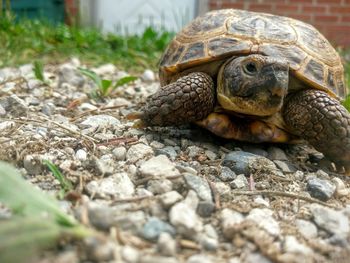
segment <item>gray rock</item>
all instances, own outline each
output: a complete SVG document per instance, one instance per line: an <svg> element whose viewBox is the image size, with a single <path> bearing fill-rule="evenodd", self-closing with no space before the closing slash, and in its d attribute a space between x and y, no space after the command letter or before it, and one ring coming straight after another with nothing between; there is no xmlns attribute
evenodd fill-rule
<svg viewBox="0 0 350 263"><path fill-rule="evenodd" d="M10 129L14 127L15 126L15 122L11 121L4 121L0 122L0 132L2 132L8 129ZM1 113L0 115L1 117Z"/></svg>
<svg viewBox="0 0 350 263"><path fill-rule="evenodd" d="M214 212L216 208L214 203L210 201L201 201L198 203L197 212L201 217L209 217Z"/></svg>
<svg viewBox="0 0 350 263"><path fill-rule="evenodd" d="M346 187L344 183L340 178L336 177L332 178L332 183L336 186L335 195L335 196L340 197L346 196L350 194L350 189Z"/></svg>
<svg viewBox="0 0 350 263"><path fill-rule="evenodd" d="M143 255L142 257L141 255L139 262L137 263L179 263L179 262L176 258L172 257L166 257L154 255Z"/></svg>
<svg viewBox="0 0 350 263"><path fill-rule="evenodd" d="M176 232L174 228L174 227L163 221L155 217L151 217L144 226L142 232L142 236L146 239L152 241L156 241L161 233L166 232L173 236L175 236Z"/></svg>
<svg viewBox="0 0 350 263"><path fill-rule="evenodd" d="M117 69L117 68L114 64L108 63L109 64L104 64L96 68L91 69L97 74L100 75L112 75L116 73Z"/></svg>
<svg viewBox="0 0 350 263"><path fill-rule="evenodd" d="M267 151L268 151L268 158L271 160L276 160L287 161L288 159L288 158L283 150L277 147L269 147Z"/></svg>
<svg viewBox="0 0 350 263"><path fill-rule="evenodd" d="M48 116L52 116L55 112L56 108L55 104L54 104L50 102L46 103L45 103L42 108L42 113Z"/></svg>
<svg viewBox="0 0 350 263"><path fill-rule="evenodd" d="M147 183L147 190L153 193L154 195L161 194L168 192L170 192L172 189L173 185L171 181L166 179L158 179L156 180L149 180Z"/></svg>
<svg viewBox="0 0 350 263"><path fill-rule="evenodd" d="M198 174L197 170L189 166L187 166L177 165L176 168L182 173L188 173L193 175L197 175Z"/></svg>
<svg viewBox="0 0 350 263"><path fill-rule="evenodd" d="M189 146L187 149L187 153L189 157L194 158L196 157L203 152L203 149L197 146Z"/></svg>
<svg viewBox="0 0 350 263"><path fill-rule="evenodd" d="M78 149L75 154L75 156L78 160L83 161L85 161L87 158L87 152L83 149Z"/></svg>
<svg viewBox="0 0 350 263"><path fill-rule="evenodd" d="M230 196L231 192L232 192L231 187L227 184L223 182L211 182L212 185L215 190L221 197Z"/></svg>
<svg viewBox="0 0 350 263"><path fill-rule="evenodd" d="M199 242L204 249L210 251L214 251L218 248L219 244L218 235L214 227L210 224L206 224L204 227L204 229L203 234L199 235L199 239L198 237Z"/></svg>
<svg viewBox="0 0 350 263"><path fill-rule="evenodd" d="M234 180L237 176L231 169L225 166L224 165L221 169L221 173L219 175L220 180L224 182L228 182Z"/></svg>
<svg viewBox="0 0 350 263"><path fill-rule="evenodd" d="M273 161L280 170L284 173L291 173L296 172L297 169L290 163L287 161L275 160Z"/></svg>
<svg viewBox="0 0 350 263"><path fill-rule="evenodd" d="M171 192L167 192L159 196L160 201L162 205L166 208L168 208L175 204L183 199L182 195L181 195L176 191L169 191Z"/></svg>
<svg viewBox="0 0 350 263"><path fill-rule="evenodd" d="M201 254L196 254L191 256L187 259L186 263L210 263L214 262L209 258L209 256Z"/></svg>
<svg viewBox="0 0 350 263"><path fill-rule="evenodd" d="M257 170L261 172L266 172L276 174L277 169L274 163L265 157L246 152L240 151L233 151L226 155L223 161L223 165L228 167L237 174L241 174L248 175L253 172Z"/></svg>
<svg viewBox="0 0 350 263"><path fill-rule="evenodd" d="M299 231L304 237L312 239L317 237L317 228L312 222L305 220L301 219L297 219L296 221L296 225Z"/></svg>
<svg viewBox="0 0 350 263"><path fill-rule="evenodd" d="M131 181L126 173L122 172L123 173L118 173L111 176L90 182L86 185L86 189L89 194L103 198L111 197L116 198L129 198L134 194L135 190L135 186Z"/></svg>
<svg viewBox="0 0 350 263"><path fill-rule="evenodd" d="M115 147L117 148L113 149L112 153L116 159L116 160L120 161L124 161L126 159L126 155L127 151L125 147L121 146L119 147Z"/></svg>
<svg viewBox="0 0 350 263"><path fill-rule="evenodd" d="M114 211L114 216L112 219L112 224L123 230L132 232L134 234L141 234L142 232L143 227L146 222L146 214L142 211L129 211L126 213L124 213L116 211L115 213Z"/></svg>
<svg viewBox="0 0 350 263"><path fill-rule="evenodd" d="M350 231L349 224L349 220L347 216L343 213L340 211L336 211L330 208L321 206L321 205L316 204L312 204L311 206L310 204L310 210L313 216L313 220L314 220L318 227L325 230L330 233L333 234L340 236L346 236L349 232Z"/></svg>
<svg viewBox="0 0 350 263"><path fill-rule="evenodd" d="M203 224L199 217L197 215L195 211L190 205L183 201L176 204L170 209L169 216L170 221L172 225L176 227L177 233L181 234L188 238L193 239L197 233L199 233L203 228Z"/></svg>
<svg viewBox="0 0 350 263"><path fill-rule="evenodd" d="M199 202L199 200L198 196L196 192L192 190L189 190L184 201L182 202L184 202L190 206L193 210L196 210L198 206Z"/></svg>
<svg viewBox="0 0 350 263"><path fill-rule="evenodd" d="M177 247L176 241L170 234L166 232L161 232L163 233L160 233L157 244L157 249L159 253L163 256L174 256L176 255Z"/></svg>
<svg viewBox="0 0 350 263"><path fill-rule="evenodd" d="M35 154L33 155L26 155L23 160L23 165L25 169L29 175L38 175L42 173L43 173L45 167L44 166L42 163L42 156Z"/></svg>
<svg viewBox="0 0 350 263"><path fill-rule="evenodd" d="M329 200L333 195L335 192L336 186L331 183L330 181L313 177L312 177L307 180L307 189L311 196L320 200L325 201Z"/></svg>
<svg viewBox="0 0 350 263"><path fill-rule="evenodd" d="M130 162L131 163L136 163L137 161L145 159L151 156L153 156L153 150L151 147L141 143L133 145L132 145L127 152L126 156L126 160Z"/></svg>
<svg viewBox="0 0 350 263"><path fill-rule="evenodd" d="M93 236L84 239L84 247L87 255L87 259L88 261L97 262L108 262L114 259L115 244L113 242Z"/></svg>
<svg viewBox="0 0 350 263"><path fill-rule="evenodd" d="M158 155L165 155L170 159L174 161L176 159L177 155L177 153L174 147L172 146L167 146L165 147L160 149L156 149L155 154Z"/></svg>
<svg viewBox="0 0 350 263"><path fill-rule="evenodd" d="M240 213L236 211L226 208L225 208L221 211L220 215L221 225L222 231L226 238L231 240L233 236L236 232L236 227L244 220L244 216Z"/></svg>
<svg viewBox="0 0 350 263"><path fill-rule="evenodd" d="M283 245L284 251L288 252L286 253L291 253L305 256L305 257L309 256L313 253L311 248L299 242L296 238L296 237L289 235L288 234L285 238Z"/></svg>
<svg viewBox="0 0 350 263"><path fill-rule="evenodd" d="M83 86L85 82L85 78L83 76L78 70L71 66L66 64L61 67L58 74L58 87L61 88L64 83L67 83L73 86L77 87L81 87Z"/></svg>
<svg viewBox="0 0 350 263"><path fill-rule="evenodd" d="M90 224L97 228L97 229L105 231L108 231L111 226L113 226L113 210L109 207L105 205L94 203L89 203L88 208L88 216Z"/></svg>
<svg viewBox="0 0 350 263"><path fill-rule="evenodd" d="M254 221L257 225L266 231L273 236L278 236L280 233L280 228L278 223L273 217L273 211L269 209L265 208L259 209L261 208L255 208L250 211L250 212L246 219Z"/></svg>
<svg viewBox="0 0 350 263"><path fill-rule="evenodd" d="M100 174L105 176L106 175L110 175L114 173L116 168L116 164L112 157L112 155L108 154L101 156L101 159L93 158L93 165L95 166L95 170Z"/></svg>
<svg viewBox="0 0 350 263"><path fill-rule="evenodd" d="M123 261L124 259L126 263L137 263L139 260L139 253L137 249L127 245L121 248L121 254Z"/></svg>
<svg viewBox="0 0 350 263"><path fill-rule="evenodd" d="M165 147L166 146L162 143L157 141L152 141L150 144L151 147L155 149L160 149ZM170 147L172 147L171 145ZM159 155L158 153L157 155Z"/></svg>
<svg viewBox="0 0 350 263"><path fill-rule="evenodd" d="M212 151L208 150L207 150L204 152L208 159L212 161L217 159L217 154Z"/></svg>
<svg viewBox="0 0 350 263"><path fill-rule="evenodd" d="M264 157L267 157L268 155L268 153L264 150L258 147L251 145L244 145L243 148L244 151L247 152L257 155Z"/></svg>
<svg viewBox="0 0 350 263"><path fill-rule="evenodd" d="M248 187L248 181L245 175L244 174L240 174L235 178L237 179L235 179L231 182L230 183L231 188L236 189L247 189Z"/></svg>
<svg viewBox="0 0 350 263"><path fill-rule="evenodd" d="M85 127L97 129L96 128L102 129L112 127L120 124L120 121L114 117L113 116L101 114L102 115L95 115L87 117L84 121L81 122L81 126L82 125Z"/></svg>
<svg viewBox="0 0 350 263"><path fill-rule="evenodd" d="M268 258L263 255L259 253L255 252L256 253L250 253L246 256L245 261L242 262L246 263L271 263L273 262L268 259Z"/></svg>
<svg viewBox="0 0 350 263"><path fill-rule="evenodd" d="M21 117L25 116L28 111L28 108L25 102L16 95L14 93L13 95L0 98L0 106L5 110L6 114L12 115L14 117Z"/></svg>
<svg viewBox="0 0 350 263"><path fill-rule="evenodd" d="M155 81L155 75L153 71L149 69L146 69L143 73L141 77L143 81L147 82L151 82Z"/></svg>
<svg viewBox="0 0 350 263"><path fill-rule="evenodd" d="M197 194L200 199L205 201L212 202L213 199L210 187L207 181L201 177L196 175L193 175L188 173L184 173L183 176L189 188L193 189Z"/></svg>
<svg viewBox="0 0 350 263"><path fill-rule="evenodd" d="M140 172L142 176L152 176L155 178L162 178L178 176L180 175L179 171L176 169L175 164L170 161L167 156L163 155L159 155L159 156L154 157L147 161L143 163L140 167Z"/></svg>

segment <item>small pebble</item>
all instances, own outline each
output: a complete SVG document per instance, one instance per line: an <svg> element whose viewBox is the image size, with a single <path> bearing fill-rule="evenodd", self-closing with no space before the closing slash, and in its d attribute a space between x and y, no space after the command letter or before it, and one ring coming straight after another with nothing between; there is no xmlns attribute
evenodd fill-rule
<svg viewBox="0 0 350 263"><path fill-rule="evenodd" d="M213 202L207 201L200 201L197 208L197 213L202 217L210 217L211 215L215 210L215 204Z"/></svg>
<svg viewBox="0 0 350 263"><path fill-rule="evenodd" d="M118 147L114 149L113 149L112 153L116 159L116 160L120 161L124 161L126 159L126 155L127 151L125 147L121 146L119 147Z"/></svg>
<svg viewBox="0 0 350 263"><path fill-rule="evenodd" d="M156 241L161 233L166 232L173 236L176 234L174 227L163 221L155 217L151 217L144 226L143 228L142 235L145 239L152 241Z"/></svg>
<svg viewBox="0 0 350 263"><path fill-rule="evenodd" d="M248 187L248 181L245 175L244 174L240 174L235 178L237 179L235 179L231 182L230 183L231 188L236 189L247 189Z"/></svg>
<svg viewBox="0 0 350 263"><path fill-rule="evenodd" d="M207 181L208 180L206 180L199 176L190 174L188 173L184 173L183 176L189 188L193 189L197 194L200 199L206 201L211 202L213 198L212 199L212 195L210 187Z"/></svg>
<svg viewBox="0 0 350 263"><path fill-rule="evenodd" d="M169 208L170 207L176 203L182 200L183 199L182 195L181 195L176 191L171 191L164 193L159 196L160 200L160 201L165 208Z"/></svg>
<svg viewBox="0 0 350 263"><path fill-rule="evenodd" d="M85 161L87 158L87 152L85 150L81 149L77 150L77 151L75 155L76 158L81 161Z"/></svg>
<svg viewBox="0 0 350 263"><path fill-rule="evenodd" d="M335 177L330 181L336 186L335 195L337 197L341 197L346 196L350 194L350 189L346 187L344 183L340 178L336 177Z"/></svg>
<svg viewBox="0 0 350 263"><path fill-rule="evenodd" d="M335 192L336 186L331 183L330 181L313 177L312 177L308 179L307 184L307 189L311 196L320 200L325 201L329 200L333 195Z"/></svg>
<svg viewBox="0 0 350 263"><path fill-rule="evenodd" d="M228 182L234 180L237 176L231 169L225 166L224 165L221 169L221 173L219 173L219 177L221 181L226 182Z"/></svg>
<svg viewBox="0 0 350 263"><path fill-rule="evenodd" d="M174 163L170 161L168 157L164 155L159 155L157 156L152 158L142 164L139 169L142 176L146 177L149 176L153 176L154 178L158 178L175 177L180 175L179 171L176 168Z"/></svg>
<svg viewBox="0 0 350 263"><path fill-rule="evenodd" d="M161 233L160 233L157 244L157 249L160 254L164 256L175 256L177 251L177 244L175 239L167 232L163 232Z"/></svg>

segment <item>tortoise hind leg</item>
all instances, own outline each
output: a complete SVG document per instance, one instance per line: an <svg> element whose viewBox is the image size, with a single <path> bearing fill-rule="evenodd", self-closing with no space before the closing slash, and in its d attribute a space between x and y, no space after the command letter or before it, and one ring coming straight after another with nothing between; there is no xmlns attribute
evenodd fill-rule
<svg viewBox="0 0 350 263"><path fill-rule="evenodd" d="M344 166L348 173L350 170L350 114L338 101L328 96L325 92L317 90L303 90L291 95L288 99L283 110L284 119L291 132L301 137L309 142L317 150L323 153L338 165Z"/></svg>
<svg viewBox="0 0 350 263"><path fill-rule="evenodd" d="M200 72L195 72L180 78L176 81L159 89L158 91L147 98L146 104L143 108L140 113L130 115L128 119L137 118L141 119L141 121L135 125L141 127L150 126L167 126L184 124L193 122L205 118L209 113L213 111L215 103L215 92L213 80L208 74Z"/></svg>

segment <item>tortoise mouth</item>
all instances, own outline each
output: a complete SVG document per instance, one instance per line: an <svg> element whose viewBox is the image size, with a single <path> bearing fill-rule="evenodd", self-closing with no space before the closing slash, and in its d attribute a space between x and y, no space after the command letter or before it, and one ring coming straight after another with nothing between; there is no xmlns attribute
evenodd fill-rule
<svg viewBox="0 0 350 263"><path fill-rule="evenodd" d="M275 95L271 96L272 95L267 93L259 94L253 94L249 96L231 96L229 97L222 93L218 93L217 98L220 105L226 110L248 115L259 116L270 116L274 114L279 111L282 107L283 101L283 97Z"/></svg>

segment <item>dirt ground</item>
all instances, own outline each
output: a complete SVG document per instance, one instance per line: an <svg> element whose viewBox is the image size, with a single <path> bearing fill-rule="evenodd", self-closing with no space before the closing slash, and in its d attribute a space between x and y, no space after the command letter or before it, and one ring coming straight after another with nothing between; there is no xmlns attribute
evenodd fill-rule
<svg viewBox="0 0 350 263"><path fill-rule="evenodd" d="M35 78L30 64L15 68L0 69L0 159L15 164L26 179L50 194L57 194L60 189L59 183L41 162L50 159L74 185L74 191L60 202L62 208L86 225L99 231L104 238L92 238L77 242L62 242L56 249L44 252L36 262L126 262L130 263L185 262L189 263L204 262L250 262L349 262L350 250L350 178L335 171L334 165L321 154L305 144L295 145L251 144L221 139L193 125L178 127L137 129L133 127L134 122L126 119L127 114L139 109L147 97L159 88L159 82L153 72L146 70L136 81L117 88L107 97L101 99L91 95L96 88L94 83L78 71L77 67L85 67L76 58L64 64L46 66L44 74L47 82L43 83ZM115 81L129 74L108 64L92 69L101 77Z"/></svg>

